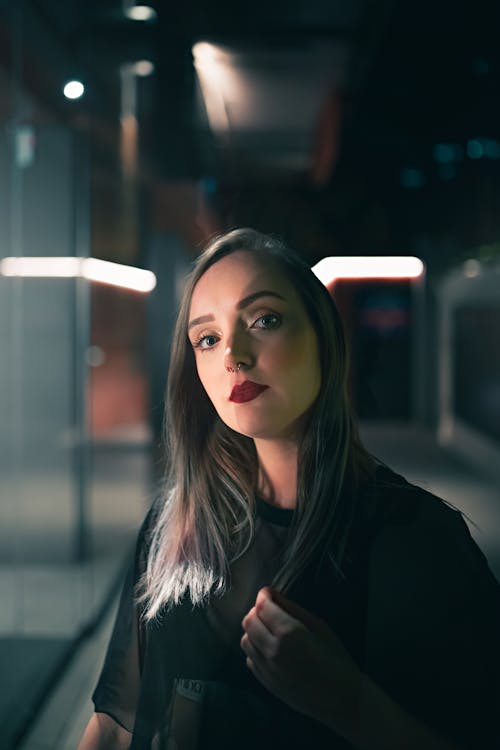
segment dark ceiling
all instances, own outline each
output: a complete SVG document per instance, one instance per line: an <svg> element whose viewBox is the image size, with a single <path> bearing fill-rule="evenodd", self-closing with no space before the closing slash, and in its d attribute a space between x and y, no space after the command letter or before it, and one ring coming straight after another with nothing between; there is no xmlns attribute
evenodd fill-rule
<svg viewBox="0 0 500 750"><path fill-rule="evenodd" d="M43 104L63 117L70 111L53 84L60 78L80 74L88 83L88 94L81 107L104 124L116 121L120 105L119 71L122 64L148 58L154 62L155 73L139 82L138 117L141 127L142 162L161 182L204 179L209 198L223 225L245 223L284 234L294 244L309 245L313 257L327 249L348 252L417 252L439 270L471 253L495 253L500 226L496 208L500 195L500 54L499 49L500 5L486 0L463 4L447 0L410 3L387 0L320 0L240 3L188 1L151 3L158 13L155 22L134 22L125 18L123 1L25 0L16 4L0 3L4 39L16 13L24 13L24 41L28 48L26 74ZM13 65L14 54L3 56Z"/></svg>

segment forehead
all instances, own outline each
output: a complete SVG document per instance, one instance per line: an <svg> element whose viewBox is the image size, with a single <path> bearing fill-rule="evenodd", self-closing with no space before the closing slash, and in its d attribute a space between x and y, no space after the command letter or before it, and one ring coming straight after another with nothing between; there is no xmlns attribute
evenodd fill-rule
<svg viewBox="0 0 500 750"><path fill-rule="evenodd" d="M247 251L241 250L224 257L209 268L198 281L194 288L191 299L190 312L190 317L200 314L211 312L211 307L221 306L225 304L231 305L248 295L265 289L281 294L286 300L301 305L300 297L294 286L280 267L278 260L263 257L258 254Z"/></svg>

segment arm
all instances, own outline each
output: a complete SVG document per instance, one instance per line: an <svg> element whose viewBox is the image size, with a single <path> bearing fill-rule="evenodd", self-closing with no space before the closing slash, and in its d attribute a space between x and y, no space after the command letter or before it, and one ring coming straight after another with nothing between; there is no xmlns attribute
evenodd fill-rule
<svg viewBox="0 0 500 750"><path fill-rule="evenodd" d="M94 713L88 723L78 747L78 750L128 750L131 739L131 734L123 728L109 716L103 713Z"/></svg>
<svg viewBox="0 0 500 750"><path fill-rule="evenodd" d="M144 545L144 535L151 514L151 510L146 517L138 536L133 563L129 566L124 582L111 638L108 645L103 667L96 687L92 696L95 712L91 718L83 735L78 750L118 750L129 747L136 718L136 712L141 682L140 660L142 652L140 617L134 598L135 585L144 568L146 552Z"/></svg>

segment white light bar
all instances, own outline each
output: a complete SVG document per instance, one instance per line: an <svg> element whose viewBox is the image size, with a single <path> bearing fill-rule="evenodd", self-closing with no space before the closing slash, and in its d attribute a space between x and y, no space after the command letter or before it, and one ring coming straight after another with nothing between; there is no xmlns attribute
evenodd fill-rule
<svg viewBox="0 0 500 750"><path fill-rule="evenodd" d="M90 258L64 257L8 257L0 260L0 274L4 276L57 278L58 277L82 277L90 280L145 293L153 290L156 285L156 276L150 271L116 263Z"/></svg>
<svg viewBox="0 0 500 750"><path fill-rule="evenodd" d="M425 270L424 264L419 258L412 256L339 256L323 258L311 269L325 286L339 279L407 279L417 278L423 275Z"/></svg>
<svg viewBox="0 0 500 750"><path fill-rule="evenodd" d="M149 292L156 287L156 276L150 271L115 263L91 258L82 260L83 271L82 276L90 280L114 285L143 292Z"/></svg>
<svg viewBox="0 0 500 750"><path fill-rule="evenodd" d="M81 259L76 257L6 257L0 261L0 273L5 276L46 277L74 277L80 275Z"/></svg>

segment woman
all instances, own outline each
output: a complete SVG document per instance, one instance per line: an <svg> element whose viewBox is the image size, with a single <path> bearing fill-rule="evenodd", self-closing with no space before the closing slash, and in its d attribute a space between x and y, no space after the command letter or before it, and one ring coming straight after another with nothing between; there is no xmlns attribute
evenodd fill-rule
<svg viewBox="0 0 500 750"><path fill-rule="evenodd" d="M252 230L235 230L213 241L197 260L186 286L173 339L167 398L167 481L164 495L154 504L141 529L102 674L93 696L95 710L79 748L173 749L276 748L402 748L420 750L496 747L495 707L498 696L500 589L459 514L425 491L410 485L370 456L358 442L347 399L347 356L341 321L328 292L303 262L277 241Z"/></svg>

